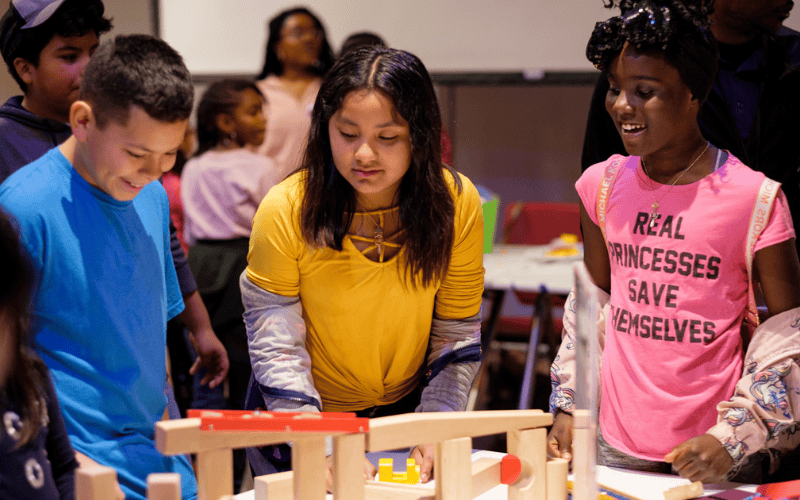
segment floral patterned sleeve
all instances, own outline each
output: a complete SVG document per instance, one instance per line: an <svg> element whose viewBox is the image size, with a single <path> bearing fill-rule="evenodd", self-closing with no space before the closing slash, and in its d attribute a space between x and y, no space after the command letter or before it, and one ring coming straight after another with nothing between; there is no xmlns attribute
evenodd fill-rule
<svg viewBox="0 0 800 500"><path fill-rule="evenodd" d="M573 413L576 388L575 340L576 336L576 305L575 290L573 289L567 297L563 320L562 342L550 370L551 385L552 389L549 404L551 413L555 414L558 410L568 413ZM598 310L597 328L600 347L603 348L605 337L606 318L609 307L610 296L600 288L595 289L600 302Z"/></svg>
<svg viewBox="0 0 800 500"><path fill-rule="evenodd" d="M759 451L767 451L770 456L770 472L774 472L782 455L800 445L800 308L796 308L770 318L756 329L747 350L743 375L737 384L732 399L718 404L718 423L707 432L724 445L734 460L734 472L744 458Z"/></svg>

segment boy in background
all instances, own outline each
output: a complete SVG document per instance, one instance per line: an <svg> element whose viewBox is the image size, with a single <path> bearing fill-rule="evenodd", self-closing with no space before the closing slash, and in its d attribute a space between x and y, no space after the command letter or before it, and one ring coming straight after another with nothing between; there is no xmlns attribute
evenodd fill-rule
<svg viewBox="0 0 800 500"><path fill-rule="evenodd" d="M82 73L97 46L99 37L111 29L111 20L104 16L104 6L101 0L12 0L7 11L0 21L0 51L11 75L19 85L24 94L12 97L0 107L0 183L17 170L39 158L52 148L59 145L70 136L69 115L70 106L78 99ZM202 366L208 368L202 382L214 387L221 383L227 374L228 360L224 348L213 332L207 310L203 303L175 230L171 228L171 249L179 282L186 307L179 317L189 330L199 356L196 364L191 369L192 373ZM178 345L184 342L181 330ZM173 353L177 351L172 341ZM170 416L177 417L174 410Z"/></svg>
<svg viewBox="0 0 800 500"><path fill-rule="evenodd" d="M101 44L86 67L81 85L80 98L70 107L69 122L73 135L59 146L10 176L0 187L0 202L15 219L36 275L31 324L34 347L51 370L70 440L82 465L94 461L115 469L127 499L146 499L146 475L155 472L180 472L184 499L196 498L196 484L190 464L185 456L165 457L154 448L154 426L163 413L167 402L164 394L166 322L184 308L170 251L169 208L166 193L157 179L172 167L192 110L193 90L190 75L179 55L164 42L147 35L128 35Z"/></svg>
<svg viewBox="0 0 800 500"><path fill-rule="evenodd" d="M11 97L0 109L0 183L19 168L37 159L50 149L60 144L71 135L68 123L70 105L78 99L81 76L90 57L98 45L99 37L111 29L111 20L103 16L104 6L100 0L58 0L52 1L14 0L0 22L0 41L3 55L11 75L25 94Z"/></svg>

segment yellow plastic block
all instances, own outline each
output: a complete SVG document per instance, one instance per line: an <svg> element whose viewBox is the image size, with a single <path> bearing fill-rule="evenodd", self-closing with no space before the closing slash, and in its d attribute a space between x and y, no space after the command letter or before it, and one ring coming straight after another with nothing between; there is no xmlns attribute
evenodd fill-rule
<svg viewBox="0 0 800 500"><path fill-rule="evenodd" d="M407 468L406 472L393 472L393 459L387 458L379 458L378 480L382 482L387 482L405 484L418 484L420 480L420 466L416 464L414 459L407 459Z"/></svg>

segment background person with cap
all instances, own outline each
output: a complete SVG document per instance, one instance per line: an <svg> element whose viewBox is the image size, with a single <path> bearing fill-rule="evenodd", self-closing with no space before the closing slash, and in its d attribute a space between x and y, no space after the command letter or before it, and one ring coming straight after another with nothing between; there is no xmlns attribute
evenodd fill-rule
<svg viewBox="0 0 800 500"><path fill-rule="evenodd" d="M71 0L14 0L0 22L0 40L3 57L12 76L25 94L11 97L0 109L0 182L23 166L35 160L70 136L71 130L67 123L70 105L78 99L81 76L85 67L98 44L98 37L112 28L110 20L103 17L104 7L100 0L77 1Z"/></svg>

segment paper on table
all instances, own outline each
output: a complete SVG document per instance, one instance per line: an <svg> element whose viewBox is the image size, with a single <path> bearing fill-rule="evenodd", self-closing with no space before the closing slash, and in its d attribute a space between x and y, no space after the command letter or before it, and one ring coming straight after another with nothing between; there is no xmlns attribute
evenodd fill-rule
<svg viewBox="0 0 800 500"><path fill-rule="evenodd" d="M575 253L563 254L556 253L557 248L546 245L528 249L525 252L525 257L530 260L538 262L569 261L575 261L583 259L583 244L577 244L570 248L573 249Z"/></svg>
<svg viewBox="0 0 800 500"><path fill-rule="evenodd" d="M627 493L643 500L664 500L663 492L671 488L692 483L687 479L672 475L627 470L601 466L597 466L598 483L601 487L606 486L614 489L622 493ZM742 485L735 483L726 483L721 485L711 484L704 485L706 494L734 488Z"/></svg>

